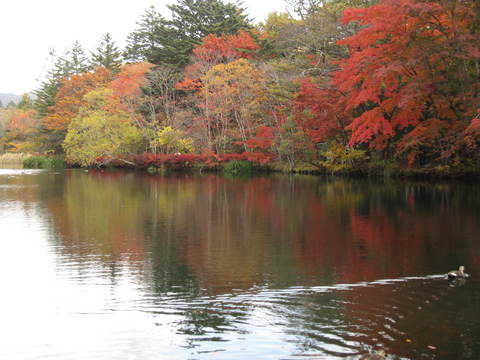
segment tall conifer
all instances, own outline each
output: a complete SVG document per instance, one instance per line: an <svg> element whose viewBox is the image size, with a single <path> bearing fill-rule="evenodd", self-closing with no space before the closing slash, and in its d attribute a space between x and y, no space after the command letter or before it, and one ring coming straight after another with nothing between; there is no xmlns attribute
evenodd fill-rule
<svg viewBox="0 0 480 360"><path fill-rule="evenodd" d="M91 53L91 67L104 67L115 72L118 72L122 63L121 54L118 48L109 33L107 33L102 36L100 45L97 47L96 51Z"/></svg>

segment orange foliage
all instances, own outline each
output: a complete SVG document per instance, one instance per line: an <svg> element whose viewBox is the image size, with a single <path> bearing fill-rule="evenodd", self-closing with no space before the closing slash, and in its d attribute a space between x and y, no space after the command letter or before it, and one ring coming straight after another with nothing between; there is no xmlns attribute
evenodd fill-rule
<svg viewBox="0 0 480 360"><path fill-rule="evenodd" d="M123 66L116 78L111 82L109 86L113 91L114 96L116 96L129 103L133 102L138 97L141 95L141 87L146 81L145 75L154 65L147 62L141 62Z"/></svg>
<svg viewBox="0 0 480 360"><path fill-rule="evenodd" d="M23 133L25 133L33 129L37 121L37 112L32 109L25 110L21 109L16 109L9 121L8 128L11 131L17 131Z"/></svg>
<svg viewBox="0 0 480 360"><path fill-rule="evenodd" d="M78 111L83 104L83 96L95 88L107 85L112 79L112 73L109 69L99 67L93 72L89 72L71 76L62 80L62 84L57 93L56 98L55 105L49 108L51 112L44 120L44 124L48 130L66 130L72 119L77 115Z"/></svg>
<svg viewBox="0 0 480 360"><path fill-rule="evenodd" d="M190 91L196 91L200 90L203 86L203 85L200 79L190 79L188 78L178 83L174 86L177 90Z"/></svg>

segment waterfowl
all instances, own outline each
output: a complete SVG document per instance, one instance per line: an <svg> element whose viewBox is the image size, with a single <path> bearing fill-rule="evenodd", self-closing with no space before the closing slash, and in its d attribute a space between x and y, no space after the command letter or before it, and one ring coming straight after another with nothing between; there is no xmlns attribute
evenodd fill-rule
<svg viewBox="0 0 480 360"><path fill-rule="evenodd" d="M386 359L386 354L384 350L378 350L373 353L365 354L358 360L381 360Z"/></svg>
<svg viewBox="0 0 480 360"><path fill-rule="evenodd" d="M460 266L458 270L453 270L449 272L448 272L447 276L449 280L452 280L463 279L469 276L463 271L465 270L464 266Z"/></svg>

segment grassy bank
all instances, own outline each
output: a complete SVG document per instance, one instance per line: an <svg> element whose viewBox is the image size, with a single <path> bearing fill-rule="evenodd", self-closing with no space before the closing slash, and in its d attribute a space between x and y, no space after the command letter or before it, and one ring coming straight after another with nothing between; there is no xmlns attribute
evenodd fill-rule
<svg viewBox="0 0 480 360"><path fill-rule="evenodd" d="M21 167L23 163L24 160L30 156L29 154L21 153L6 153L0 155L0 166L4 167L6 166L10 166Z"/></svg>

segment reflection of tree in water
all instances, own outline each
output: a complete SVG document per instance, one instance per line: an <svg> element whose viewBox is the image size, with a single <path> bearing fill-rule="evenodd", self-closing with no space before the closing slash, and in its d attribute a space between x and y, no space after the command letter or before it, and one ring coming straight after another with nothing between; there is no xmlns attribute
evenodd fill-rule
<svg viewBox="0 0 480 360"><path fill-rule="evenodd" d="M295 252L300 259L299 263L308 274L328 268L335 277L335 282L352 282L387 277L396 277L435 272L440 273L451 266L452 256L456 257L455 264L466 261L469 254L461 253L461 249L472 249L479 246L471 241L471 234L479 233L479 215L475 210L480 195L478 189L453 184L449 186L440 184L436 186L426 183L402 183L394 182L395 185L359 180L337 180L332 183L327 182L319 184L319 197L316 202L306 203L310 208L308 212L317 214L315 226L305 226L303 231L297 233L298 239L295 243Z"/></svg>
<svg viewBox="0 0 480 360"><path fill-rule="evenodd" d="M48 205L56 227L69 251L79 255L102 255L114 260L128 261L156 272L155 276L146 275L151 280L160 282L154 287L166 289L184 281L183 287L200 287L211 294L230 292L233 288L246 289L267 283L275 287L303 284L347 282L420 274L437 269L439 273L450 267L451 258L463 264L469 256L473 264L465 264L480 270L478 259L465 249L479 247L468 234L480 232L476 205L480 196L475 188L441 184L384 182L362 180L328 179L305 176L295 177L279 176L227 179L214 175L199 177L190 175L150 176L142 173L106 172L72 172L58 185L63 191L55 190L56 196L48 197Z"/></svg>
<svg viewBox="0 0 480 360"><path fill-rule="evenodd" d="M114 278L127 263L144 282L142 288L150 294L154 307L173 306L178 302L178 311L185 317L178 325L178 332L194 337L212 337L225 331L241 331L241 323L251 321L249 317L258 304L246 302L242 304L220 300L202 304L200 300L234 292L245 293L259 286L277 289L292 286L318 286L443 272L462 263L472 272L480 272L479 256L480 244L474 235L480 233L479 190L473 186L411 182L329 179L306 176L261 176L244 179L223 178L217 175L195 176L191 175L151 176L143 173L107 172L71 172L63 181L61 176L55 186L43 185L52 195L43 194L64 252L87 263L94 256ZM406 310L401 301L411 296L412 287L399 288L396 296L400 302L394 306L391 293L368 287L330 295L322 294L292 298L284 303L276 303L275 295L266 301L282 326L291 334L297 334L300 348L337 353L345 350L351 353L362 351L361 346L376 346L375 335L381 331L396 340L382 342L396 352L409 354L385 325L385 307L392 316ZM474 325L463 331L456 320L439 318L436 324L447 337L451 328L461 334L479 333ZM415 325L416 314L396 318L393 328L405 333ZM478 308L478 293L470 295L465 312L472 316ZM478 354L477 346L465 335L458 343ZM426 310L417 317L424 323L433 328L432 315ZM322 344L329 344L330 348L321 350ZM426 338L418 342L424 345Z"/></svg>
<svg viewBox="0 0 480 360"><path fill-rule="evenodd" d="M56 191L56 196L49 196L47 204L52 216L52 220L66 256L81 262L86 266L95 258L96 264L110 270L113 278L115 274L115 269L124 270L127 263L139 276L149 280L153 293L162 293L171 291L190 292L196 287L184 264L178 258L177 243L174 239L175 222L170 219L174 217L170 203L178 204L182 198L188 197L188 193L162 189L156 193L148 186L139 186L137 173L94 171L87 172L72 172L67 175L60 192Z"/></svg>

